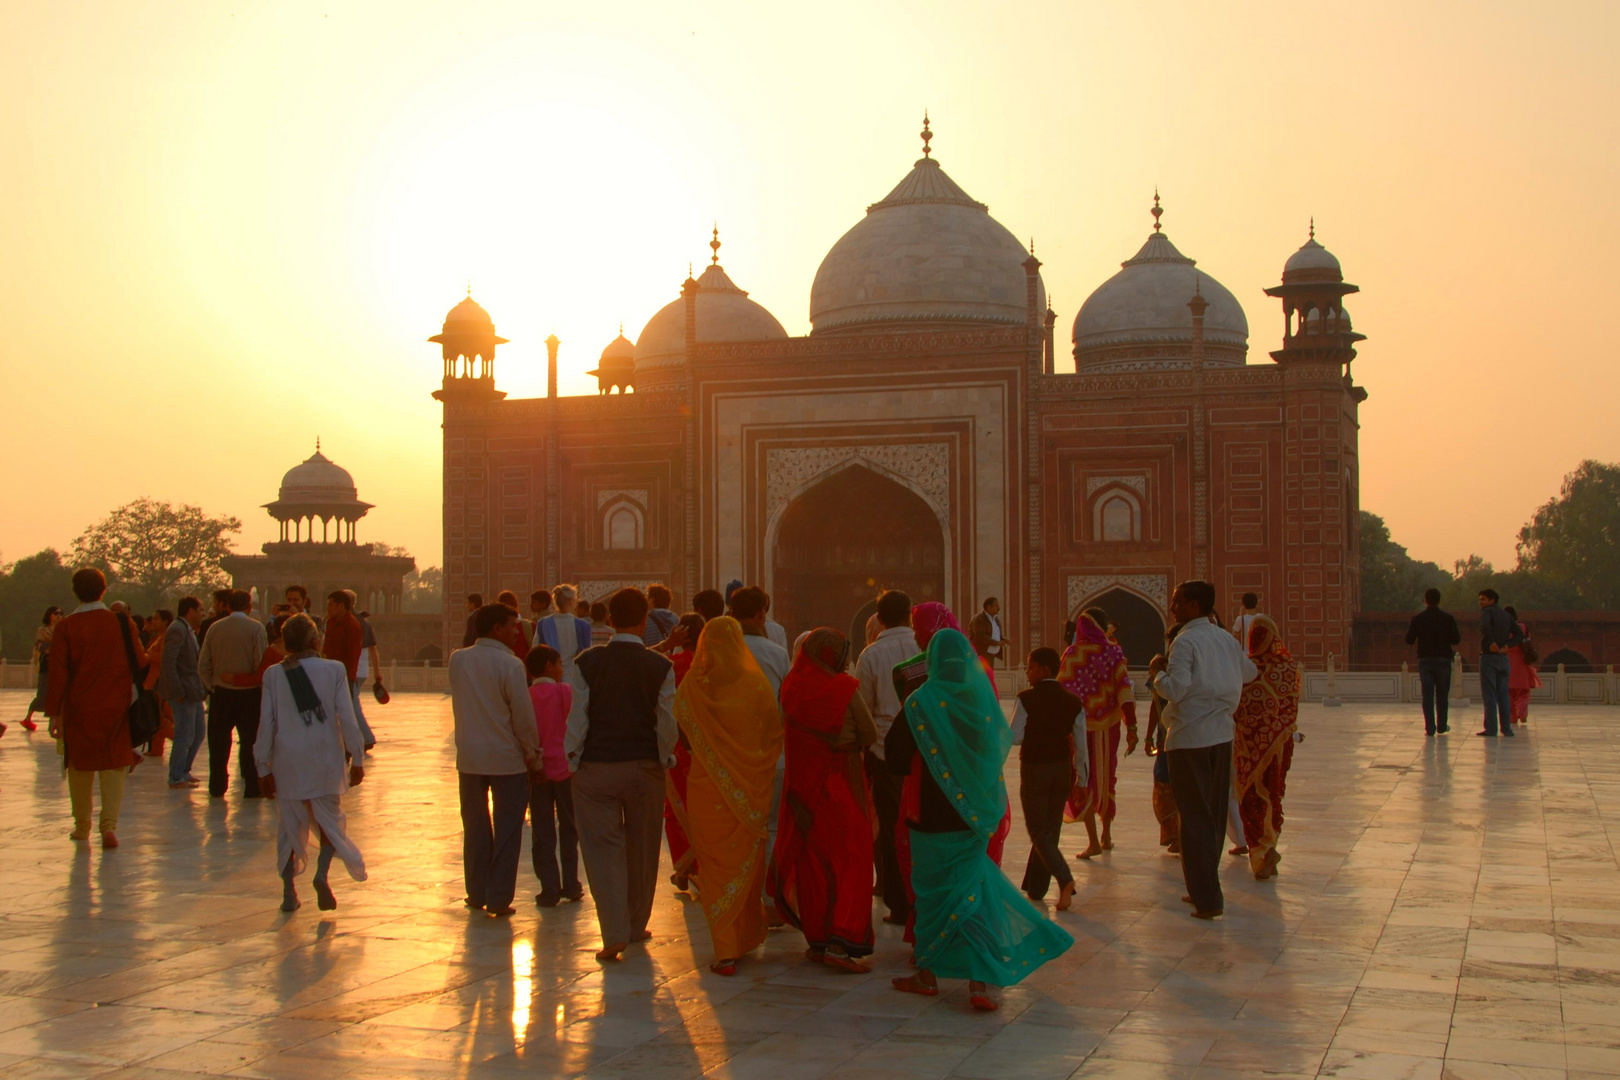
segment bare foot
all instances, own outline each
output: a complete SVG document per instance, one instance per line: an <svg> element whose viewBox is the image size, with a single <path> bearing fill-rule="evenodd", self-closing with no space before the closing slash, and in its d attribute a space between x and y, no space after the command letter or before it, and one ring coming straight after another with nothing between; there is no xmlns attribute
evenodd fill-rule
<svg viewBox="0 0 1620 1080"><path fill-rule="evenodd" d="M891 983L895 989L924 996L938 996L938 988L932 976L919 973L915 975L892 978Z"/></svg>
<svg viewBox="0 0 1620 1080"><path fill-rule="evenodd" d="M1097 856L1103 852L1103 847L1099 844L1092 844L1076 857L1083 860L1088 860Z"/></svg>
<svg viewBox="0 0 1620 1080"><path fill-rule="evenodd" d="M848 972L861 974L870 973L871 969L870 965L855 959L840 951L828 950L824 955L822 962L829 967Z"/></svg>
<svg viewBox="0 0 1620 1080"><path fill-rule="evenodd" d="M1111 837L1111 830L1109 826L1105 825L1101 834L1101 848L1104 850L1112 850L1114 846Z"/></svg>
<svg viewBox="0 0 1620 1080"><path fill-rule="evenodd" d="M734 976L736 973L736 959L719 959L709 965L711 972L724 976Z"/></svg>
<svg viewBox="0 0 1620 1080"><path fill-rule="evenodd" d="M1073 899L1076 888L1075 882L1071 881L1060 885L1060 892L1055 906L1057 911L1067 911L1072 907Z"/></svg>
<svg viewBox="0 0 1620 1080"><path fill-rule="evenodd" d="M603 962L612 961L617 961L621 959L621 954L627 945L621 943L607 946L595 954L596 959Z"/></svg>

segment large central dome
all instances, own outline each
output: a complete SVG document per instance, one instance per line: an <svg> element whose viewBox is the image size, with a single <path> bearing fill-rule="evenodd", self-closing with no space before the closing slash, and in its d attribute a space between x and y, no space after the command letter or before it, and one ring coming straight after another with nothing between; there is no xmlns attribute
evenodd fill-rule
<svg viewBox="0 0 1620 1080"><path fill-rule="evenodd" d="M1016 238L946 174L925 145L932 136L924 124L924 155L905 178L834 245L819 267L812 289L810 317L814 334L927 328L931 325L985 324L1022 327L1027 320L1025 260L1030 256ZM1045 310L1045 288L1038 283L1037 302Z"/></svg>

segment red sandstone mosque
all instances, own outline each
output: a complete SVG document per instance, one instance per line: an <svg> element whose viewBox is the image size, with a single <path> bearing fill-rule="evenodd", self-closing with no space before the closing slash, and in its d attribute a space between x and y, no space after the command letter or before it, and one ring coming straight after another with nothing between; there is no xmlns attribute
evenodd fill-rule
<svg viewBox="0 0 1620 1080"><path fill-rule="evenodd" d="M789 634L826 624L859 634L878 590L892 586L970 615L987 596L1001 597L1006 630L1018 647L1059 643L1064 622L1097 603L1121 623L1121 640L1135 665L1159 649L1174 583L1195 576L1213 581L1228 614L1253 590L1303 660L1345 656L1358 599L1358 406L1367 396L1349 374L1357 340L1342 301L1351 292L1335 257L1311 238L1285 261L1280 284L1263 290L1282 303L1282 347L1250 363L1248 318L1236 297L1161 232L1158 196L1145 244L1087 298L1072 324L1073 371L1057 371L1054 326L1036 258L933 159L925 122L923 157L829 249L810 288L811 334L794 338L724 272L716 232L710 265L649 320L634 344L621 334L601 352L598 396L557 396L557 339L550 337L548 396L510 401L495 385L495 324L470 297L452 308L434 342L442 345L446 625L460 630L464 595L577 581L588 599L625 585L665 581L682 607L696 591L737 579L765 586Z"/></svg>

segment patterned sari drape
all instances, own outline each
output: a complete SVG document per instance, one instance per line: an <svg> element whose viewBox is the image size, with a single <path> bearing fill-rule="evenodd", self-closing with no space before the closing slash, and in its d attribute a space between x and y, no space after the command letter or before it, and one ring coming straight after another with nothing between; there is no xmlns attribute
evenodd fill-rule
<svg viewBox="0 0 1620 1080"><path fill-rule="evenodd" d="M1248 649L1259 676L1244 687L1234 717L1233 776L1252 868L1258 873L1264 869L1283 823L1282 802L1284 785L1293 750L1301 688L1300 667L1283 644L1276 623L1261 614L1250 623Z"/></svg>
<svg viewBox="0 0 1620 1080"><path fill-rule="evenodd" d="M1105 630L1085 614L1077 622L1075 643L1064 652L1057 681L1081 699L1085 708L1090 768L1086 784L1076 786L1065 812L1065 821L1073 822L1095 813L1106 823L1115 819L1118 753L1127 702L1134 708L1134 692L1123 650L1107 638Z"/></svg>

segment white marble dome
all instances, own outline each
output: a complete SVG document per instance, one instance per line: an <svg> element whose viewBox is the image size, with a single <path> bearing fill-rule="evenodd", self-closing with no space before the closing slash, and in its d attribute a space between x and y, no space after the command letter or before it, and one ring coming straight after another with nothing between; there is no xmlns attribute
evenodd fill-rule
<svg viewBox="0 0 1620 1080"><path fill-rule="evenodd" d="M1282 279L1285 284L1320 282L1339 282L1343 280L1342 269L1337 258L1315 240L1313 223L1310 238L1285 263Z"/></svg>
<svg viewBox="0 0 1620 1080"><path fill-rule="evenodd" d="M942 324L1026 325L1026 259L1030 256L1021 243L949 177L932 157L924 156L884 199L868 208L866 216L840 238L823 259L812 285L810 312L813 333L899 330ZM1038 304L1045 311L1045 286L1038 284Z"/></svg>
<svg viewBox="0 0 1620 1080"><path fill-rule="evenodd" d="M1248 328L1245 313L1236 298L1220 282L1195 268L1195 261L1179 252L1164 233L1155 230L1135 256L1122 264L1122 269L1090 295L1075 318L1072 335L1077 371L1090 372L1157 369L1189 366L1193 332L1191 312L1188 305L1197 291L1208 303L1204 322L1205 363L1212 366L1233 366L1245 363Z"/></svg>
<svg viewBox="0 0 1620 1080"><path fill-rule="evenodd" d="M706 269L697 281L699 291L696 300L697 341L702 342L729 342L786 339L788 334L776 318L761 305L749 299L747 293L735 285L716 262ZM678 298L658 311L645 325L635 344L634 357L637 376L645 371L678 366L683 362L685 349L685 298Z"/></svg>
<svg viewBox="0 0 1620 1080"><path fill-rule="evenodd" d="M309 501L321 499L351 500L357 498L357 489L350 473L324 456L318 448L313 455L284 474L278 497L284 501Z"/></svg>

